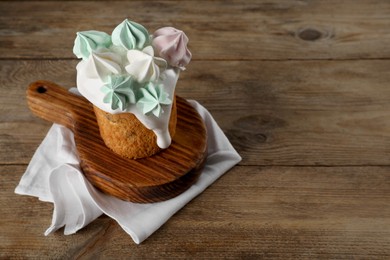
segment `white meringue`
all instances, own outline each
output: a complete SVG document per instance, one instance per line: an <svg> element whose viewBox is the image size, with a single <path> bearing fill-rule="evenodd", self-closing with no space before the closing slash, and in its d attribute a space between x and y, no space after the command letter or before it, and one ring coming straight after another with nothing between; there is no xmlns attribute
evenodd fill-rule
<svg viewBox="0 0 390 260"><path fill-rule="evenodd" d="M155 81L159 78L160 74L160 70L162 71L166 69L167 65L166 61L162 58L154 57L154 51L152 46L148 46L141 51L137 50L130 50L127 52L127 56L129 63L125 68L127 72L135 78L138 82L143 83L150 81Z"/></svg>
<svg viewBox="0 0 390 260"><path fill-rule="evenodd" d="M107 77L112 74L119 74L123 71L120 65L121 63L121 57L113 52L91 52L91 54L86 61L85 71L84 72L86 77L93 78L99 78L104 82Z"/></svg>

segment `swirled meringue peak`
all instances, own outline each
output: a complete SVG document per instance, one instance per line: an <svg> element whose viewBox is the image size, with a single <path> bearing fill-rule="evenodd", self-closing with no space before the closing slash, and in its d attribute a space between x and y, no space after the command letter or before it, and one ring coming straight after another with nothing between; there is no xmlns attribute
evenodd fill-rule
<svg viewBox="0 0 390 260"><path fill-rule="evenodd" d="M112 41L114 45L121 46L127 50L136 49L142 50L145 46L149 44L150 39L149 34L145 27L135 22L130 21L126 19L114 29L112 33Z"/></svg>
<svg viewBox="0 0 390 260"><path fill-rule="evenodd" d="M88 59L88 58L93 50L96 50L100 48L108 48L112 44L110 35L106 34L108 33L98 31L90 30L91 31L86 31L78 32L74 43L73 53L79 58L84 59Z"/></svg>
<svg viewBox="0 0 390 260"><path fill-rule="evenodd" d="M172 100L168 98L168 94L165 92L162 84L158 84L156 85L151 82L149 82L145 87L140 89L142 93L142 98L137 102L137 106L139 106L144 114L146 115L150 113L154 114L156 117L160 117L161 114L164 113L164 108L163 110L162 105L166 106L172 104Z"/></svg>
<svg viewBox="0 0 390 260"><path fill-rule="evenodd" d="M137 85L130 76L113 75L109 77L109 81L100 89L105 95L103 99L103 103L110 104L112 110L115 110L119 108L123 112L128 106L128 105L136 103L136 99L134 91L134 85Z"/></svg>
<svg viewBox="0 0 390 260"><path fill-rule="evenodd" d="M187 46L189 40L183 31L176 29L172 27L164 27L157 30L153 35L152 45L156 51L157 55L165 59L168 63L170 65L174 67L178 67L184 70L186 65L190 62L192 55Z"/></svg>
<svg viewBox="0 0 390 260"><path fill-rule="evenodd" d="M122 72L121 63L121 57L115 53L106 51L102 52L92 52L88 59L86 61L86 65L85 76L92 78L100 78L103 82L106 81L107 77L113 74L119 74Z"/></svg>
<svg viewBox="0 0 390 260"><path fill-rule="evenodd" d="M155 81L159 78L160 74L160 70L165 70L167 64L165 60L158 57L154 57L154 51L152 46L148 46L141 51L137 50L130 50L127 52L127 56L129 63L125 68L128 73L134 77L137 81L141 83L145 83L149 81Z"/></svg>

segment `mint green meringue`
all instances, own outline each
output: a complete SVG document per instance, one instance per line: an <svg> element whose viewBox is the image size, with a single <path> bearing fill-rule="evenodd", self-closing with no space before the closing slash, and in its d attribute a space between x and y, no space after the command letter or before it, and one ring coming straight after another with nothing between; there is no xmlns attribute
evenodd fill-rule
<svg viewBox="0 0 390 260"><path fill-rule="evenodd" d="M137 105L142 111L144 115L151 113L153 113L156 117L160 117L161 114L165 112L162 108L162 105L170 105L172 102L172 100L168 98L168 94L164 91L163 86L164 85L160 84L155 85L151 82L150 82L145 85L145 87L140 89L140 90L142 94L142 98L138 100Z"/></svg>
<svg viewBox="0 0 390 260"><path fill-rule="evenodd" d="M142 50L146 45L149 45L150 39L149 34L145 27L130 20L126 19L114 29L112 33L112 41L114 45L121 46L127 50L136 49Z"/></svg>
<svg viewBox="0 0 390 260"><path fill-rule="evenodd" d="M73 53L79 58L86 59L89 57L91 52L99 48L107 48L111 46L112 45L111 38L107 33L98 31L90 30L91 31L86 31L78 32L74 43Z"/></svg>
<svg viewBox="0 0 390 260"><path fill-rule="evenodd" d="M134 85L138 84L129 76L113 75L109 77L109 82L101 87L101 91L105 94L103 102L111 105L111 110L115 110L118 108L123 111L125 111L128 105L136 103L136 99L134 91Z"/></svg>

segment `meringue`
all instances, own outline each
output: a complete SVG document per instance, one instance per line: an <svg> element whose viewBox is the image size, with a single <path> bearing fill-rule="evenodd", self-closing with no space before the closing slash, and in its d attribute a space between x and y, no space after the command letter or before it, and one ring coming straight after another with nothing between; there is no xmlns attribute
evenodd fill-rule
<svg viewBox="0 0 390 260"><path fill-rule="evenodd" d="M156 117L160 117L161 113L164 113L164 110L162 109L162 105L168 105L172 104L172 100L168 98L168 94L164 91L163 86L164 85L160 84L155 85L151 82L149 82L145 87L140 89L142 93L143 97L137 102L137 104L141 109L145 115L149 114L150 112L154 114Z"/></svg>
<svg viewBox="0 0 390 260"><path fill-rule="evenodd" d="M104 82L109 75L114 74L119 74L123 71L120 65L121 63L121 57L113 52L92 52L88 59L86 60L86 64L85 76L92 78L99 78Z"/></svg>
<svg viewBox="0 0 390 260"><path fill-rule="evenodd" d="M187 46L189 40L188 39L184 32L179 30L172 27L164 27L157 30L153 35L152 45L155 50L157 55L165 59L168 63L170 65L174 67L178 67L184 70L186 65L190 62L192 55Z"/></svg>
<svg viewBox="0 0 390 260"><path fill-rule="evenodd" d="M133 87L136 84L130 76L113 75L109 77L109 82L101 87L101 91L106 94L103 99L103 102L111 105L111 109L116 110L114 109L120 108L123 112L129 104L135 104L136 99Z"/></svg>
<svg viewBox="0 0 390 260"><path fill-rule="evenodd" d="M149 44L149 34L147 30L141 25L126 19L114 29L112 33L112 41L114 45L121 46L127 50L136 49L142 50L145 46Z"/></svg>
<svg viewBox="0 0 390 260"><path fill-rule="evenodd" d="M165 60L161 58L154 57L154 49L150 46L148 46L141 51L137 50L130 50L127 52L127 56L129 63L125 68L127 72L135 78L138 82L143 83L150 81L155 81L159 78L160 74L160 70L165 70L167 65Z"/></svg>
<svg viewBox="0 0 390 260"><path fill-rule="evenodd" d="M106 34L108 33L98 31L90 30L91 31L87 31L77 32L77 35L74 44L73 52L77 57L85 60L89 57L91 52L100 48L107 48L112 44L110 35Z"/></svg>

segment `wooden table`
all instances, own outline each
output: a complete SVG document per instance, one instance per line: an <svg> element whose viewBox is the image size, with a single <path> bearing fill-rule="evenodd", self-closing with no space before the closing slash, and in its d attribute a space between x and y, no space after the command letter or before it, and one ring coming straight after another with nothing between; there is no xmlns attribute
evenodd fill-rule
<svg viewBox="0 0 390 260"><path fill-rule="evenodd" d="M390 2L386 0L368 1L361 0L295 1L285 0L263 1L173 1L159 1L88 2L84 1L0 1L0 8L0 199L0 258L130 258L264 258L299 259L334 258L390 259ZM31 197L16 195L14 191L34 152L51 125L33 116L26 106L25 91L29 83L38 79L50 80L66 87L75 86L77 60L71 52L76 31L92 29L109 32L126 17L142 24L151 31L169 24L185 31L189 37L193 59L179 80L176 93L186 98L196 99L210 111L244 160L175 215L143 244L137 246L117 223L104 215L74 235L65 236L61 230L47 237L42 234L51 222L53 206Z"/></svg>

